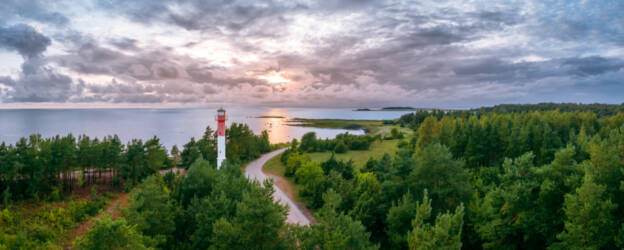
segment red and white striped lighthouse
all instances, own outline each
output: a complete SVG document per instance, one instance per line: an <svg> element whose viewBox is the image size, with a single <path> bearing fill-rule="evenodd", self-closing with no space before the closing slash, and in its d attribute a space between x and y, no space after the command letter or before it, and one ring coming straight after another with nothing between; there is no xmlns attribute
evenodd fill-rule
<svg viewBox="0 0 624 250"><path fill-rule="evenodd" d="M218 127L217 132L218 130L217 146L218 150L217 161L217 168L221 168L221 167L223 163L226 158L226 144L225 137L226 127L225 123L226 119L225 109L221 108L216 111L218 112L217 119L218 123Z"/></svg>

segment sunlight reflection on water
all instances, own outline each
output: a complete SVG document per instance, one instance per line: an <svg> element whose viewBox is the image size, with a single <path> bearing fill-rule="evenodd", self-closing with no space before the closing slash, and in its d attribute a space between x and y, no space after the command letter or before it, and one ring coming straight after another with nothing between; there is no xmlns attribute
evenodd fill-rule
<svg viewBox="0 0 624 250"><path fill-rule="evenodd" d="M174 108L170 109L8 109L0 110L0 140L13 145L19 138L35 133L41 133L45 138L58 134L64 135L72 132L76 136L82 134L100 138L107 135L117 134L125 143L133 138L148 139L156 135L168 149L175 144L182 146L192 137L198 138L202 136L204 129L208 125L216 130L216 123L214 119L216 108ZM227 124L234 122L247 124L256 134L266 129L269 133L271 142L287 142L295 138L300 139L303 134L312 131L316 132L319 138L333 138L337 134L347 132L355 134L362 134L362 130L327 129L304 127L299 127L286 125L286 120L294 118L359 119L394 119L408 111L376 112L358 112L347 109L284 108L244 107L226 107L228 118ZM281 116L285 118L257 118L262 116Z"/></svg>

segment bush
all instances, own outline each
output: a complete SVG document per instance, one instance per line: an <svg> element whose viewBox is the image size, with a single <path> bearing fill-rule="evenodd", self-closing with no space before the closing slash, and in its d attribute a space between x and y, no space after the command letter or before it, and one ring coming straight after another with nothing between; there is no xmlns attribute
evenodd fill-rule
<svg viewBox="0 0 624 250"><path fill-rule="evenodd" d="M173 239L172 235L176 228L175 224L176 208L173 201L169 196L170 192L166 186L162 175L152 175L144 180L142 184L136 189L131 192L129 202L130 204L124 212L124 216L130 224L136 225L136 230L141 233L153 239L153 243L157 243L160 248L168 248L164 246L168 241Z"/></svg>
<svg viewBox="0 0 624 250"><path fill-rule="evenodd" d="M96 189L94 186L88 200L86 201L81 201L71 202L68 207L68 214L75 222L79 222L83 221L92 216L95 216L102 208L106 206L107 202L105 198L101 196L97 196Z"/></svg>
<svg viewBox="0 0 624 250"><path fill-rule="evenodd" d="M53 230L48 226L35 223L36 224L29 225L29 235L30 240L42 242L47 242L55 238L55 234Z"/></svg>
<svg viewBox="0 0 624 250"><path fill-rule="evenodd" d="M5 208L9 206L11 203L11 196L10 189L8 186L3 192L2 194L3 204Z"/></svg>
<svg viewBox="0 0 624 250"><path fill-rule="evenodd" d="M297 153L291 153L286 162L286 165L285 176L290 177L294 176L297 171L307 159L308 158L304 155L300 153L296 152Z"/></svg>
<svg viewBox="0 0 624 250"><path fill-rule="evenodd" d="M402 139L404 137L403 133L401 133L396 127L391 129L391 137L394 139Z"/></svg>
<svg viewBox="0 0 624 250"><path fill-rule="evenodd" d="M121 183L121 181L119 177L117 176L113 176L112 181L111 179L111 184L116 187L118 187Z"/></svg>
<svg viewBox="0 0 624 250"><path fill-rule="evenodd" d="M317 149L317 144L318 144L315 132L309 132L305 134L304 134L301 140L301 143L299 147L300 151L305 152L315 152Z"/></svg>
<svg viewBox="0 0 624 250"><path fill-rule="evenodd" d="M343 141L339 141L336 145L334 149L334 152L337 153L345 153L348 149L344 142Z"/></svg>
<svg viewBox="0 0 624 250"><path fill-rule="evenodd" d="M367 150L369 149L371 144L375 139L374 137L368 136L359 136L353 138L349 147L350 150Z"/></svg>
<svg viewBox="0 0 624 250"><path fill-rule="evenodd" d="M317 164L309 160L304 162L302 166L296 171L295 178L295 182L302 185L302 187L299 192L300 196L303 198L307 205L313 208L319 208L322 204L322 195L328 187L328 183L324 174L322 167Z"/></svg>
<svg viewBox="0 0 624 250"><path fill-rule="evenodd" d="M150 244L150 239L142 235L136 231L135 226L131 226L122 218L112 221L109 216L104 216L100 219L95 219L95 225L82 237L76 239L76 249L149 249Z"/></svg>
<svg viewBox="0 0 624 250"><path fill-rule="evenodd" d="M53 187L52 191L48 197L48 201L55 202L61 201L61 195L60 188L58 187Z"/></svg>

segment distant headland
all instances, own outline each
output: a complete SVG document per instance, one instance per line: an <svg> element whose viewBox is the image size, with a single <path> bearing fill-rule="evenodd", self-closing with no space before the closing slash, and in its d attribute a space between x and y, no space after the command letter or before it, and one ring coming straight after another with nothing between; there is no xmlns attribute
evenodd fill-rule
<svg viewBox="0 0 624 250"><path fill-rule="evenodd" d="M373 108L360 108L353 110L356 111L411 111L422 110L421 108L417 108L406 106L403 107L399 106L394 106L396 107L391 107Z"/></svg>

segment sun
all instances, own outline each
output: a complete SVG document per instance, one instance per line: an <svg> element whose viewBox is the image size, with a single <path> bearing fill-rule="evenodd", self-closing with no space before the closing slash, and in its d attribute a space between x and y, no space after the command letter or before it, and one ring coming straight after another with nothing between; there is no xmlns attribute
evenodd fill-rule
<svg viewBox="0 0 624 250"><path fill-rule="evenodd" d="M271 84L281 84L290 82L290 80L286 78L284 78L281 74L281 72L273 71L269 73L264 75L259 76L257 77L266 81Z"/></svg>

